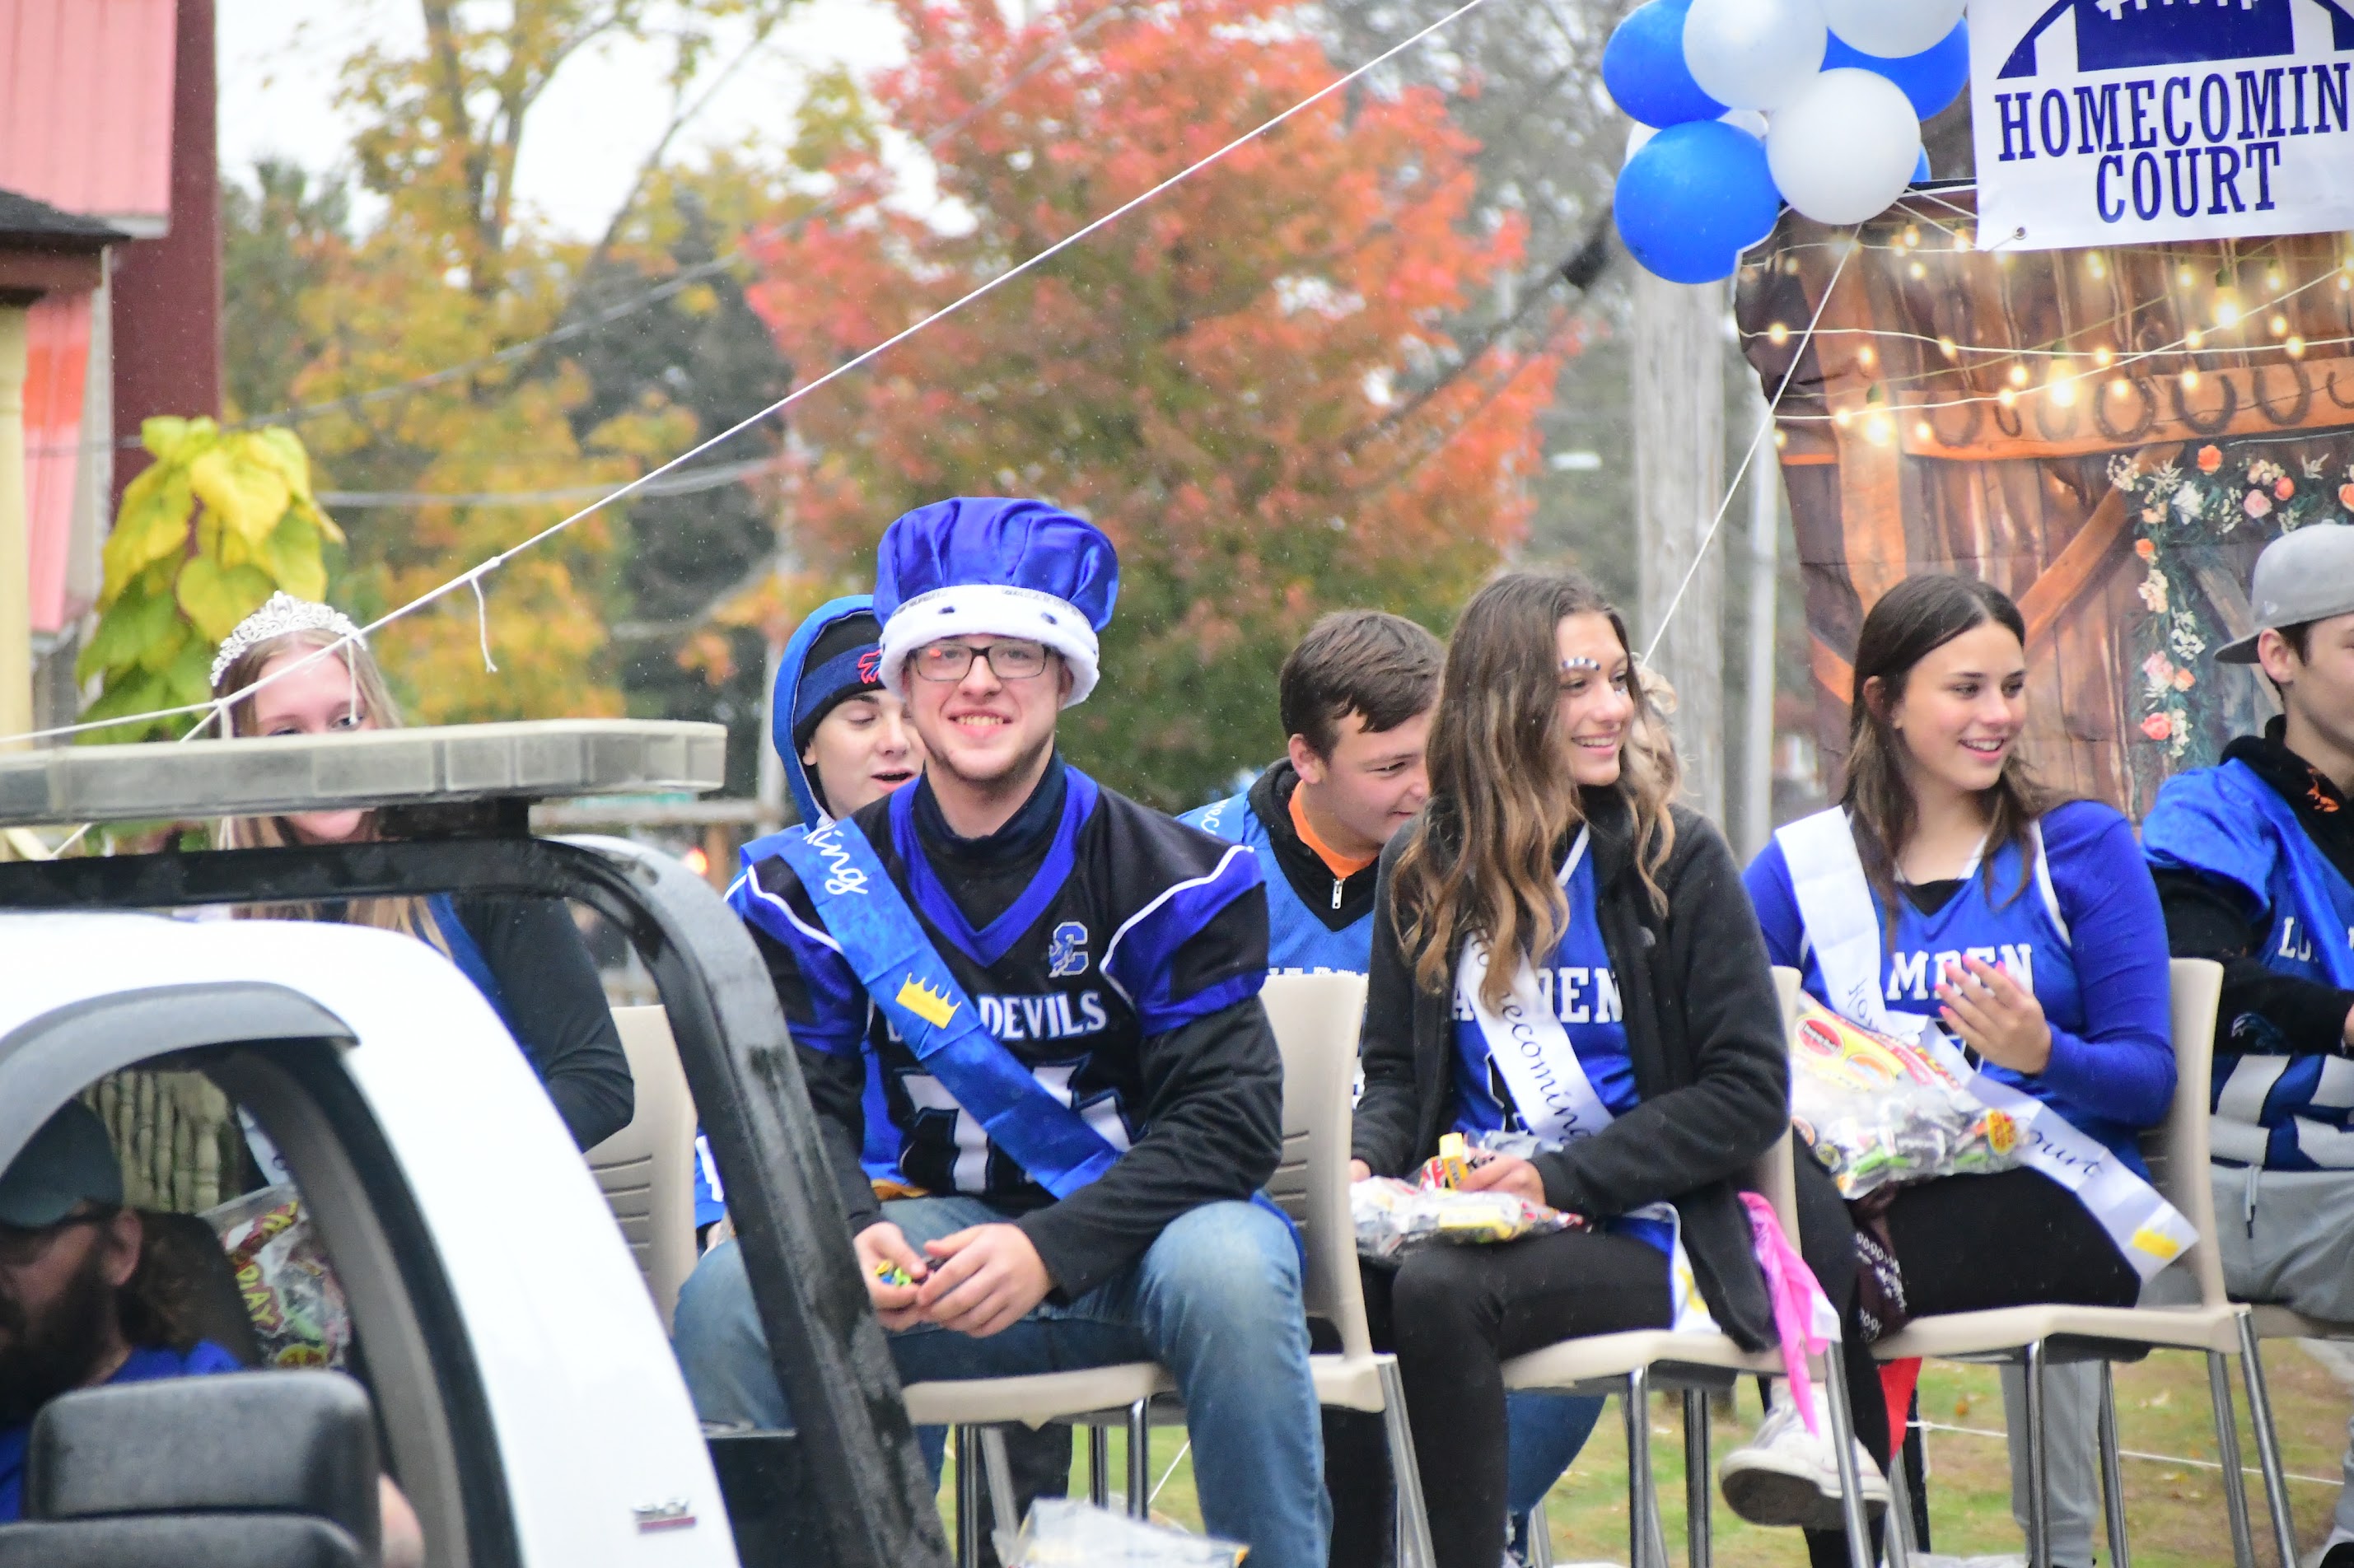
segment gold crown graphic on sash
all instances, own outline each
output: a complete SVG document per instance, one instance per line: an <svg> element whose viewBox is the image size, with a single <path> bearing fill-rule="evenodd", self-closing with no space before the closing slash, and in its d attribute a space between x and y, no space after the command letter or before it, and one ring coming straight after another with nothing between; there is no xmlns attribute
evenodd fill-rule
<svg viewBox="0 0 2354 1568"><path fill-rule="evenodd" d="M910 975L905 980L896 998L896 1003L936 1027L946 1028L960 1006L943 992L935 991Z"/></svg>

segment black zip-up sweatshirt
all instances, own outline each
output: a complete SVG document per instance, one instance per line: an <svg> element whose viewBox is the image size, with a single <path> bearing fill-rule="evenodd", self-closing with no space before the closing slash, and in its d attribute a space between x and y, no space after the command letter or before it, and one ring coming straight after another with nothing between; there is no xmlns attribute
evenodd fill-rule
<svg viewBox="0 0 2354 1568"><path fill-rule="evenodd" d="M1144 1252L1172 1220L1206 1202L1247 1200L1272 1176L1281 1155L1282 1072L1279 1052L1262 1003L1256 995L1141 1041L1139 1070L1145 1096L1141 1136L1101 1178L1076 1192L1009 1218L1028 1235L1055 1283L1052 1299L1064 1303L1087 1293ZM987 925L1018 898L1045 858L1065 801L1066 772L1056 764L1024 806L999 832L976 840L955 836L927 790L915 797L915 826L928 860L949 895L975 927ZM797 1053L853 1234L885 1217L860 1160L866 1059L802 1047ZM1191 977L1263 973L1267 964L1266 898L1256 890L1237 900L1181 949L1172 963ZM747 925L767 963L789 1024L804 1024L815 1016L806 984L790 950L757 925Z"/></svg>
<svg viewBox="0 0 2354 1568"><path fill-rule="evenodd" d="M2214 959L2225 969L2218 1022L2231 1048L2296 1054L2343 1054L2345 1022L2354 1008L2354 992L2270 969L2262 959L2274 913L2268 907L2249 912L2237 890L2192 872L2153 868L2173 957ZM2329 780L2284 743L2285 721L2275 716L2262 736L2239 736L2225 749L2224 761L2241 761L2287 802L2314 844L2339 873L2354 882L2354 810Z"/></svg>
<svg viewBox="0 0 2354 1568"><path fill-rule="evenodd" d="M1640 1104L1599 1133L1535 1160L1550 1205L1592 1217L1613 1217L1660 1200L1674 1202L1701 1293L1722 1329L1747 1349L1762 1349L1775 1339L1770 1302L1753 1253L1750 1223L1737 1195L1741 1176L1789 1127L1788 1068L1778 994L1738 866L1716 827L1693 811L1674 808L1675 844L1659 877L1668 912L1659 913L1634 864L1631 812L1618 789L1584 791L1602 935L1618 980ZM1390 899L1392 869L1405 842L1418 832L1446 832L1426 815L1391 841L1382 858L1363 1050L1365 1088L1355 1113L1353 1152L1377 1174L1403 1175L1436 1152L1438 1138L1454 1124L1457 1098L1451 953L1446 982L1433 991L1417 987Z"/></svg>
<svg viewBox="0 0 2354 1568"><path fill-rule="evenodd" d="M1291 797L1301 782L1296 768L1287 757L1272 765L1252 784L1246 801L1266 832L1278 868L1303 905L1314 913L1328 931L1342 931L1362 919L1373 906L1378 874L1377 862L1346 877L1337 877L1322 857L1300 838L1290 812Z"/></svg>

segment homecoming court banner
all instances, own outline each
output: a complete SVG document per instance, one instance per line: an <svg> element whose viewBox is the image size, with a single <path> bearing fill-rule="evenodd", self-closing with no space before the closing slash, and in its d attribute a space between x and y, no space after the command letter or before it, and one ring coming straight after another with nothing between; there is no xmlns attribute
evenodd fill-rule
<svg viewBox="0 0 2354 1568"><path fill-rule="evenodd" d="M1972 109L1984 248L2040 249L2305 233L2354 227L2354 0L1971 0Z"/></svg>

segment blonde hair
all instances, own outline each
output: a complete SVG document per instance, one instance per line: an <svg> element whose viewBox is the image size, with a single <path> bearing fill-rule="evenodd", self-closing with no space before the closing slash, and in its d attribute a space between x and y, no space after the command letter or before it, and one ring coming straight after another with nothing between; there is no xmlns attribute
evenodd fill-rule
<svg viewBox="0 0 2354 1568"><path fill-rule="evenodd" d="M314 629L291 632L249 646L224 671L217 689L239 695L227 710L227 732L232 739L257 736L254 696L248 692L272 662L287 654L312 653L344 663L351 677L354 705L378 730L402 727L402 715L380 669L363 641L339 639L332 630ZM397 931L428 942L448 954L448 944L424 897L357 898L345 905L342 922ZM287 817L223 818L217 830L216 842L223 848L275 848L303 842ZM316 905L239 906L237 917L323 919L330 917ZM357 838L375 838L375 812L366 813Z"/></svg>
<svg viewBox="0 0 2354 1568"><path fill-rule="evenodd" d="M1557 944L1568 927L1568 903L1557 878L1557 845L1585 820L1576 786L1559 748L1557 626L1571 615L1599 614L1609 620L1623 650L1628 646L1623 620L1595 586L1581 576L1515 573L1490 584L1468 606L1451 641L1426 750L1430 800L1393 869L1393 905L1419 988L1429 992L1445 989L1451 962L1465 940L1479 937L1496 955L1543 953ZM1630 695L1636 706L1616 787L1632 811L1637 869L1657 908L1666 905L1657 876L1674 846L1671 802L1679 787L1679 765L1638 667L1629 665ZM1518 966L1500 960L1488 968L1482 1000L1500 1006Z"/></svg>

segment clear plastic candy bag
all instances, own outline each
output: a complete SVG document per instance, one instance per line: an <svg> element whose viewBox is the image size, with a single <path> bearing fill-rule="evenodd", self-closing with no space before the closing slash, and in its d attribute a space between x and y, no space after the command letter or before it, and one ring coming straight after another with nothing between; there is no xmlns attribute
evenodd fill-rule
<svg viewBox="0 0 2354 1568"><path fill-rule="evenodd" d="M1235 1568L1248 1553L1245 1546L1134 1520L1080 1501L1044 1496L1035 1501L1017 1538L1011 1568Z"/></svg>
<svg viewBox="0 0 2354 1568"><path fill-rule="evenodd" d="M341 1368L345 1362L353 1335L348 1308L342 1288L318 1242L300 1197L292 1186L277 1185L258 1190L210 1210L202 1216L220 1238L255 1330L265 1365L284 1368Z"/></svg>
<svg viewBox="0 0 2354 1568"><path fill-rule="evenodd" d="M1863 1028L1808 1000L1803 1002L1793 1046L1793 1120L1847 1200L1859 1199L1883 1186L1955 1174L1989 1173L2016 1168L2023 1160L2017 1128L2008 1116L1982 1106L1959 1081L1914 1044Z"/></svg>
<svg viewBox="0 0 2354 1568"><path fill-rule="evenodd" d="M1411 1248L1429 1244L1487 1245L1563 1230L1584 1223L1575 1216L1498 1191L1469 1192L1454 1190L1453 1184L1480 1154L1511 1154L1525 1158L1543 1149L1535 1139L1508 1134L1480 1134L1469 1146L1457 1134L1441 1139L1440 1154L1423 1167L1417 1183L1392 1178L1373 1178L1352 1183L1351 1204L1358 1253L1377 1259L1394 1259Z"/></svg>

